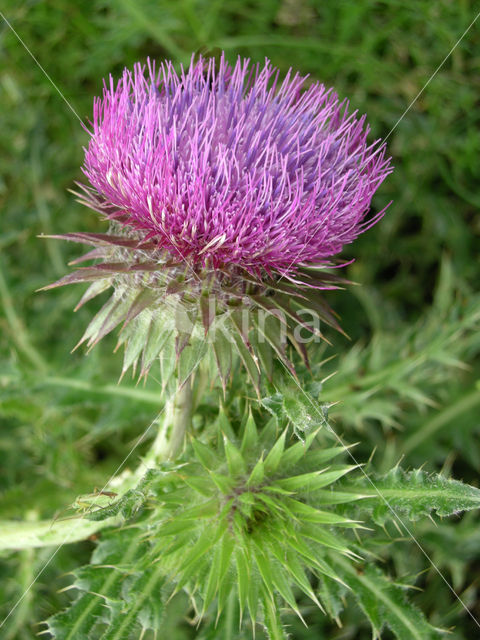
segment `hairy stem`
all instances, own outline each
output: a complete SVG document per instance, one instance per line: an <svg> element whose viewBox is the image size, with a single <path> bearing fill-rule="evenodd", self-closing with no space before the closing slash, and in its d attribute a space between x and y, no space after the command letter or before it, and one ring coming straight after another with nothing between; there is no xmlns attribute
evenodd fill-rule
<svg viewBox="0 0 480 640"><path fill-rule="evenodd" d="M160 460L173 459L180 453L183 447L186 433L191 423L193 403L192 394L191 376L178 388L173 396L166 401L165 408L162 415L161 424L158 433L151 450L147 457L147 461L153 463Z"/></svg>
<svg viewBox="0 0 480 640"><path fill-rule="evenodd" d="M28 520L22 522L16 520L0 522L0 550L17 550L50 546L57 546L84 540L98 531L109 526L119 526L122 521L122 517L113 517L102 521L90 521L86 519L74 518L55 521L51 519L33 522Z"/></svg>

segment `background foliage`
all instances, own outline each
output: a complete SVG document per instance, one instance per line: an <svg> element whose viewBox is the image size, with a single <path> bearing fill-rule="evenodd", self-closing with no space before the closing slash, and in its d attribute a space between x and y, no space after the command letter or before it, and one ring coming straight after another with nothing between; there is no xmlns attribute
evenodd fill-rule
<svg viewBox="0 0 480 640"><path fill-rule="evenodd" d="M403 468L423 465L429 473L442 470L477 487L480 464L478 408L480 404L478 350L479 297L474 291L480 272L475 246L479 234L478 195L480 143L478 97L480 87L479 26L475 26L388 138L396 170L381 189L374 203L377 209L394 199L385 219L343 254L356 259L346 274L362 285L329 296L351 341L333 335L334 347L321 347L317 361L336 355L314 373L317 381L337 372L322 385L321 400L338 403L330 411L334 429L350 442L360 441L354 455L364 463L376 449L371 465L381 474L402 458ZM71 314L79 292L72 289L35 294L36 289L64 274L66 262L78 254L75 246L38 240L36 234L101 230L97 217L75 203L67 190L81 176L82 148L88 138L76 118L4 23L0 27L0 195L2 215L0 234L0 517L39 520L61 512L81 494L102 486L158 411L160 391L152 376L144 388L125 380L116 386L122 355L112 353L114 338L105 339L87 358L80 352L69 354L91 314L91 308ZM1 9L83 120L90 116L93 96L100 92L102 78L148 56L188 63L192 50L212 55L224 49L231 60L239 53L261 61L266 55L285 72L291 65L334 87L361 112L367 112L375 136L384 138L479 10L478 1L379 1L236 0L150 0L18 2L6 0ZM476 616L480 617L477 598L480 545L477 515L469 514L436 527L424 519L414 526L415 534ZM69 595L58 591L72 581L63 574L87 562L95 543L91 541L63 547L10 619L4 638L28 640L39 630L35 625L69 602ZM422 590L410 597L436 626L455 627L451 637L458 640L475 637L476 627L420 553L392 542L391 569L409 584L416 578ZM51 553L43 549L3 555L1 570L1 619ZM310 629L292 619L290 630L294 638L370 638L370 629L353 605L339 629L306 602ZM168 608L164 636L177 640L197 637L197 630L182 619L185 605L178 596ZM129 463L133 466L149 444L144 442ZM206 397L203 410L208 415L210 398Z"/></svg>

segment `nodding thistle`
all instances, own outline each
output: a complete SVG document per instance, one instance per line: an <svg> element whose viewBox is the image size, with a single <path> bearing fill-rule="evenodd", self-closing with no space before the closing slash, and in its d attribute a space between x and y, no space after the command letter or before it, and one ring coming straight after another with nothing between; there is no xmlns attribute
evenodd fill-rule
<svg viewBox="0 0 480 640"><path fill-rule="evenodd" d="M285 346L289 340L307 363L307 353L299 327L321 339L320 329L306 322L299 311L306 308L319 319L338 328L335 316L319 298L319 290L335 288L341 279L325 270L339 264L333 256L381 218L383 211L369 216L372 195L392 169L384 144L367 142L368 126L333 90L290 71L281 83L278 72L267 59L262 66L240 58L232 67L222 55L219 60L199 58L177 74L171 62L136 64L132 72L126 69L116 85L112 77L105 83L102 97L96 99L83 170L89 184L80 186L79 200L99 213L111 224L107 234L71 233L62 237L93 247L83 259L96 261L92 266L81 267L52 286L78 282L92 282L80 305L112 286L114 294L91 323L81 341L91 347L122 322L120 341L125 347L124 371L139 364L144 376L166 343L174 342L178 358L195 337L212 343L223 387L230 376L232 353L237 353L258 389L260 369L271 375L270 361L277 356L293 371Z"/></svg>

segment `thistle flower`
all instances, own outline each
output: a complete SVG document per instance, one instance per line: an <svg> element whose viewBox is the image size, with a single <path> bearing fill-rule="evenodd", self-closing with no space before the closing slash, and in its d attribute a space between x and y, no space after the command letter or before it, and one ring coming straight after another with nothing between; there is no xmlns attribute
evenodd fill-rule
<svg viewBox="0 0 480 640"><path fill-rule="evenodd" d="M188 70L177 74L172 63L135 65L133 72L126 70L116 86L111 77L104 87L103 97L95 99L93 123L83 169L90 186L82 186L81 201L110 220L110 234L70 233L63 237L95 247L86 257L101 260L93 266L81 268L51 286L84 281L93 282L80 304L113 285L113 297L91 324L82 340L92 346L122 321L132 328L121 337L127 348L124 370L141 359L141 373L145 375L165 340L159 338L160 326L175 335L178 357L201 322L206 334L214 321L221 316L227 341L238 351L253 380L262 354L252 344L250 333L256 311L277 312L288 336L306 361L306 348L292 335L294 326L306 325L297 312L299 306L307 304L326 322L338 326L333 314L318 299L317 290L337 287L339 279L326 271L342 248L379 220L383 211L368 217L372 195L392 169L380 141L368 144L366 119L348 111L348 103L316 81L307 86L307 78L290 72L280 84L278 71L267 60L262 67L241 59L231 67L222 56L217 70L214 59L193 61ZM277 324L263 339L271 353L262 352L267 362L275 353L291 368ZM181 300L188 327L179 329L178 321L168 322L163 312L170 303ZM215 339L218 370L224 384L231 369L231 355L219 354ZM247 320L232 317L241 310L248 312ZM144 339L131 346L132 336L144 335Z"/></svg>

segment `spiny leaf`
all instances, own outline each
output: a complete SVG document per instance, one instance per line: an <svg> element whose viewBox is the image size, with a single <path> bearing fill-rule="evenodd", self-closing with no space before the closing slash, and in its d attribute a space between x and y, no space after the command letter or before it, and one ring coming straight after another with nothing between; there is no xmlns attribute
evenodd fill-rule
<svg viewBox="0 0 480 640"><path fill-rule="evenodd" d="M48 630L52 633L56 640L84 640L90 638L97 640L119 640L125 636L126 629L138 629L138 633L160 623L163 606L161 588L164 582L164 577L158 565L152 565L149 559L150 547L141 538L141 533L136 529L129 528L103 534L103 539L92 558L92 564L79 570L74 585L80 592L77 598L68 609L55 615L47 621ZM92 635L99 620L107 624L104 632L97 631Z"/></svg>
<svg viewBox="0 0 480 640"><path fill-rule="evenodd" d="M122 331L119 337L118 346L125 342L124 358L122 370L122 377L129 368L133 365L135 371L137 363L142 353L145 348L146 340L150 323L150 318L148 314L140 314L137 318Z"/></svg>
<svg viewBox="0 0 480 640"><path fill-rule="evenodd" d="M242 439L241 448L241 452L244 456L254 452L258 444L258 434L255 422L251 412L249 412L247 420L245 424L244 431Z"/></svg>
<svg viewBox="0 0 480 640"><path fill-rule="evenodd" d="M220 463L220 459L217 455L213 449L197 439L192 439L192 445L197 459L206 470L210 470L214 469L218 467Z"/></svg>
<svg viewBox="0 0 480 640"><path fill-rule="evenodd" d="M228 476L222 474L218 474L210 471L210 477L212 481L222 493L226 495L231 492L235 485L235 481Z"/></svg>
<svg viewBox="0 0 480 640"><path fill-rule="evenodd" d="M281 461L284 450L285 444L286 432L284 431L269 452L265 459L264 465L265 471L267 475L274 473L277 469Z"/></svg>
<svg viewBox="0 0 480 640"><path fill-rule="evenodd" d="M274 364L274 352L269 343L263 340L260 340L255 331L251 339L253 347L259 358L262 373L266 376L269 381L273 384Z"/></svg>
<svg viewBox="0 0 480 640"><path fill-rule="evenodd" d="M384 626L388 626L398 640L431 640L442 637L444 632L431 626L421 612L408 601L403 588L390 581L378 568L370 564L361 569L338 557L335 562L337 569L345 582L351 589L354 597L370 621L375 638L380 638L380 634Z"/></svg>
<svg viewBox="0 0 480 640"><path fill-rule="evenodd" d="M333 534L324 527L321 527L307 523L303 523L299 531L302 537L308 538L323 546L331 548L345 555L357 555L350 551L348 543L341 537L337 531Z"/></svg>
<svg viewBox="0 0 480 640"><path fill-rule="evenodd" d="M374 518L380 524L389 519L395 518L395 512L413 521L434 511L440 516L447 516L467 510L480 508L480 489L446 477L439 474L429 474L422 470L406 472L397 466L384 476L374 476L371 483L364 477L353 485L344 485L340 487L341 491L359 493L368 497L362 501L362 508L374 508Z"/></svg>
<svg viewBox="0 0 480 640"><path fill-rule="evenodd" d="M220 582L222 577L220 574L222 556L224 552L224 545L231 539L224 537L216 547L214 551L213 558L207 580L204 595L203 613L207 610L214 600Z"/></svg>
<svg viewBox="0 0 480 640"><path fill-rule="evenodd" d="M284 555L284 565L287 570L298 587L308 596L312 599L319 608L323 610L321 605L313 591L304 569L298 559L297 555L293 551L287 550Z"/></svg>
<svg viewBox="0 0 480 640"><path fill-rule="evenodd" d="M284 569L278 562L272 562L271 567L272 578L274 587L285 601L303 622L304 622L297 605L295 598Z"/></svg>
<svg viewBox="0 0 480 640"><path fill-rule="evenodd" d="M225 526L221 525L213 530L209 527L204 531L191 549L186 551L182 562L178 569L179 580L177 584L177 590L186 584L194 574L193 570L195 563L201 559L216 543L221 537L225 530Z"/></svg>
<svg viewBox="0 0 480 640"><path fill-rule="evenodd" d="M130 322L147 308L155 301L157 297L157 293L153 290L148 288L142 288L134 298L126 315L125 322L125 326Z"/></svg>
<svg viewBox="0 0 480 640"><path fill-rule="evenodd" d="M308 434L304 441L300 441L291 446L283 452L281 460L281 468L285 470L299 462L302 458L306 456L310 447L318 434L318 430L309 434Z"/></svg>
<svg viewBox="0 0 480 640"><path fill-rule="evenodd" d="M258 486L262 483L265 476L264 462L261 458L256 464L252 470L250 475L247 481L247 487L254 487Z"/></svg>
<svg viewBox="0 0 480 640"><path fill-rule="evenodd" d="M246 555L246 550L241 547L237 547L235 551L235 557L237 573L237 582L238 588L237 588L240 611L240 615L242 615L246 605L249 586L249 576L250 572L249 567L249 561Z"/></svg>
<svg viewBox="0 0 480 640"><path fill-rule="evenodd" d="M309 451L306 456L306 462L309 466L316 467L322 465L347 452L350 447L343 447L335 446L337 447L325 448L318 448L314 450Z"/></svg>
<svg viewBox="0 0 480 640"><path fill-rule="evenodd" d="M280 487L289 491L314 491L322 488L334 482L357 467L354 465L344 465L339 468L327 471L323 470L277 480L275 484Z"/></svg>
<svg viewBox="0 0 480 640"><path fill-rule="evenodd" d="M283 396L283 406L285 413L292 423L296 431L302 434L308 433L313 430L327 425L327 419L325 407L320 407L309 397L298 391L295 395L289 393Z"/></svg>
<svg viewBox="0 0 480 640"><path fill-rule="evenodd" d="M232 477L237 477L246 473L246 469L245 462L239 449L225 436L224 439L224 445L228 468L229 472Z"/></svg>
<svg viewBox="0 0 480 640"><path fill-rule="evenodd" d="M287 635L281 621L278 608L273 598L268 593L264 592L262 600L264 612L264 622L266 630L267 631L269 640L287 640Z"/></svg>
<svg viewBox="0 0 480 640"><path fill-rule="evenodd" d="M162 335L163 340L161 344L161 352L157 351L158 345L154 350L153 347L153 342L151 343L149 338L148 346L153 349L149 352L145 351L145 356L142 362L142 374L146 371L148 372L153 361L155 359L159 356L162 386L164 390L171 378L175 370L177 361L176 359L175 342L173 338L173 331L168 331L164 333ZM163 320L159 319L160 323Z"/></svg>
<svg viewBox="0 0 480 640"><path fill-rule="evenodd" d="M302 521L313 522L320 524L341 525L349 527L354 525L356 521L354 521L334 512L323 511L307 504L291 498L285 497L284 501L291 511L299 517Z"/></svg>

